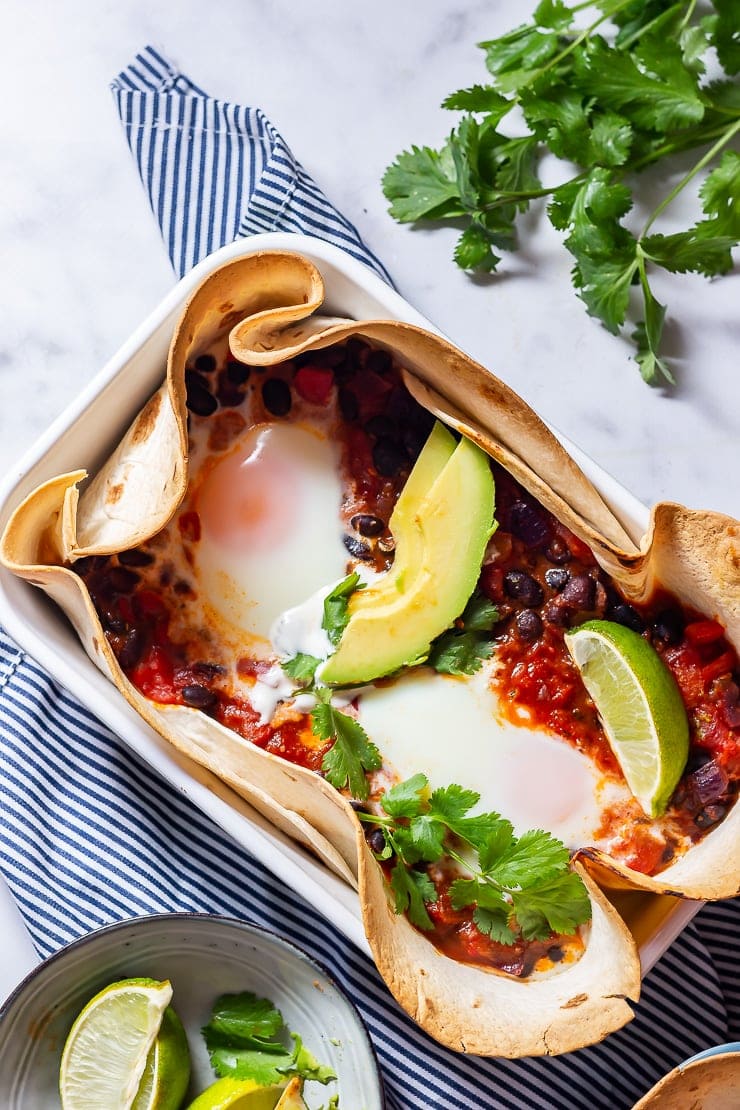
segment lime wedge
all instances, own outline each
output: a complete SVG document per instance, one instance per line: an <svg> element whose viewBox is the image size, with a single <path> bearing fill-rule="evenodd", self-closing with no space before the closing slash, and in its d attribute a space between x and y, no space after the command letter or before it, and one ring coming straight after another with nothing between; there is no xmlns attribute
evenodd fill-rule
<svg viewBox="0 0 740 1110"><path fill-rule="evenodd" d="M157 1036L163 1016L172 996L172 989L168 981L159 982L151 979L130 979L112 984L97 994L85 1007L74 1022L63 1048L60 1072L60 1093L63 1110L130 1110L138 1091L150 1052Z"/></svg>
<svg viewBox="0 0 740 1110"><path fill-rule="evenodd" d="M160 1028L154 1043L148 1054L144 1071L137 1093L131 1106L131 1110L179 1110L188 1085L190 1074L190 1057L186 1033L179 1018L171 1006L165 1010Z"/></svg>
<svg viewBox="0 0 740 1110"><path fill-rule="evenodd" d="M219 1080L210 1086L191 1103L186 1110L274 1110L284 1089L285 1085L261 1087L254 1079L236 1079L227 1077Z"/></svg>
<svg viewBox="0 0 740 1110"><path fill-rule="evenodd" d="M663 813L683 771L688 757L688 721L685 707L675 679L652 646L636 632L614 622L594 619L565 634L565 642L599 714L607 737L632 793L648 816L655 817Z"/></svg>

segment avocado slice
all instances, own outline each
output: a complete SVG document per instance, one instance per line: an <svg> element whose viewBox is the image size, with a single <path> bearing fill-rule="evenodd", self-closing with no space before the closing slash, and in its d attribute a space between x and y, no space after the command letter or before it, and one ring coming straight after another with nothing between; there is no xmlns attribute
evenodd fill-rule
<svg viewBox="0 0 740 1110"><path fill-rule="evenodd" d="M337 649L320 670L320 680L327 685L349 685L366 683L426 658L432 640L451 625L463 610L477 582L485 549L493 530L494 485L488 457L470 441L462 439L430 485L424 491L416 480L399 519L394 519L397 554L393 568L381 582L352 596L349 607L350 617ZM395 571L400 557L401 568Z"/></svg>
<svg viewBox="0 0 740 1110"><path fill-rule="evenodd" d="M368 608L375 608L394 601L404 590L404 585L422 565L424 541L417 515L419 506L454 453L456 446L455 437L437 420L402 490L389 521L389 528L396 544L394 561L390 570L368 588L353 595L350 607L352 613Z"/></svg>

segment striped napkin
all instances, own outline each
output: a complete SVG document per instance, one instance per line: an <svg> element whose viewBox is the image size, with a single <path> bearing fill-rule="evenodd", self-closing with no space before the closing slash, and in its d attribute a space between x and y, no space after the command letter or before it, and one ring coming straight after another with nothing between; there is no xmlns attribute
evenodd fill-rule
<svg viewBox="0 0 740 1110"><path fill-rule="evenodd" d="M398 1010L370 961L326 921L145 765L6 636L0 634L0 866L42 957L99 925L135 915L168 911L212 912L246 918L283 933L328 966L360 1008L378 1052L390 1110L625 1110L665 1072L703 1047L740 1038L740 902L705 907L646 979L635 1021L600 1044L565 1057L507 1061L461 1057L436 1045ZM220 102L209 97L150 47L112 83L124 131L177 274L182 274L209 252L239 235L274 230L309 232L337 244L387 278L381 263L366 249L355 228L332 207L261 111Z"/></svg>

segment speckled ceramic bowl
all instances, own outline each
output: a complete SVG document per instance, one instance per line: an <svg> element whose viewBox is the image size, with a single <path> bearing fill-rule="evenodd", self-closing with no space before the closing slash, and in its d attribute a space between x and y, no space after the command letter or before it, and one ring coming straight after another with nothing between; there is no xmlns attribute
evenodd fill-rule
<svg viewBox="0 0 740 1110"><path fill-rule="evenodd" d="M334 1068L339 1081L325 1088L313 1083L305 1087L308 1106L325 1104L330 1094L338 1091L341 1104L360 1110L381 1110L385 1106L376 1058L367 1033L356 1009L323 968L290 942L255 925L222 917L192 914L169 914L136 918L102 928L65 947L36 968L7 999L0 1013L0 1106L6 1110L59 1110L58 1075L62 1047L73 1021L86 1002L108 984L124 978L141 976L172 981L174 1007L185 1025L192 1057L191 1099L215 1080L199 1029L208 1021L212 1004L219 994L249 990L274 1001L289 1028L296 1031L320 1061Z"/></svg>

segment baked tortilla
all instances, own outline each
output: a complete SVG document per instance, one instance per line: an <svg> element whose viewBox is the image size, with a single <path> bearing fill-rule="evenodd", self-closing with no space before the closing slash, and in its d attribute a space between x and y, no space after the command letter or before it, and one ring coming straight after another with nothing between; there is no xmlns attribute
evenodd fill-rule
<svg viewBox="0 0 740 1110"><path fill-rule="evenodd" d="M86 475L82 470L50 480L27 497L11 518L0 545L0 558L12 571L46 591L67 613L91 658L149 724L184 753L221 778L277 826L303 844L358 889L366 932L381 974L400 1003L429 1034L454 1050L507 1057L566 1052L599 1040L628 1021L641 984L636 942L598 884L702 898L732 896L740 884L740 855L737 851L739 807L676 863L653 880L587 848L575 864L587 885L594 911L581 959L544 976L521 980L449 959L393 910L380 872L350 803L319 776L255 746L194 708L158 705L143 697L124 676L106 639L84 582L69 567L79 557L127 550L157 533L173 515L187 488L187 449L184 375L187 363L219 335L230 331L232 354L246 362L262 366L357 335L393 352L415 397L435 414L480 444L593 550L599 562L635 600L646 597L657 580L685 602L723 622L736 648L740 643L740 524L721 516L663 504L654 509L648 534L639 546L545 425L512 390L440 337L407 324L386 321L354 322L315 315L323 300L323 282L315 266L298 254L272 251L253 254L225 265L205 280L189 302L175 332L168 359L167 378L97 475L79 492Z"/></svg>

